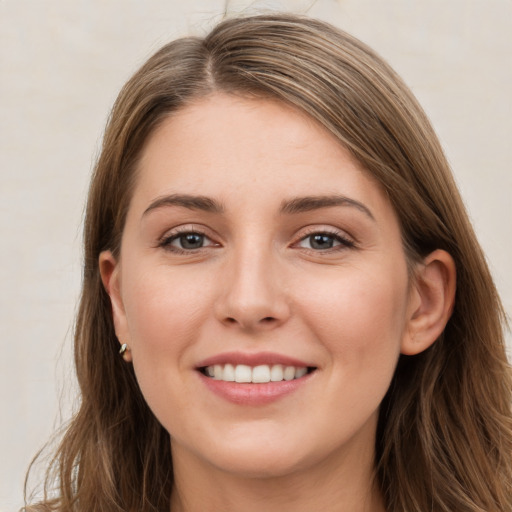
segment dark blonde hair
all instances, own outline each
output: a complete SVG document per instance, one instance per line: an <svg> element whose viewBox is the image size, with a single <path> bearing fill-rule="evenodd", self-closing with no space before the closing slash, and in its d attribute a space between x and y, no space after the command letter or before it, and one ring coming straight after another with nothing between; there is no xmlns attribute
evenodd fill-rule
<svg viewBox="0 0 512 512"><path fill-rule="evenodd" d="M442 336L426 351L416 356L401 356L391 386L380 408L375 459L376 475L388 512L463 511L512 511L512 468L511 383L503 337L504 313L490 274L439 143L421 107L394 71L363 43L323 22L295 16L273 14L223 21L206 38L185 38L169 43L152 56L123 88L111 113L91 185L85 221L85 258L82 293L75 336L75 362L81 394L80 408L68 427L47 473L47 489L57 488L57 497L46 496L42 504L27 506L27 511L168 511L173 478L169 435L151 413L139 389L133 369L119 358L109 299L101 283L98 262L99 252L108 249L117 254L136 176L138 159L145 142L161 121L192 102L215 91L281 100L308 114L331 132L384 188L400 220L404 247L410 263L418 261L434 249L446 249L456 262L458 284L454 311Z"/></svg>

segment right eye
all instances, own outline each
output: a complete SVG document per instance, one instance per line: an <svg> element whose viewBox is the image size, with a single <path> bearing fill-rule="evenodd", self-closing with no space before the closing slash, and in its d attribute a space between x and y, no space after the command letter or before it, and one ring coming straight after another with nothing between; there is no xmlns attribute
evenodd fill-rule
<svg viewBox="0 0 512 512"><path fill-rule="evenodd" d="M190 231L188 232L180 232L167 237L162 241L161 246L169 250L178 252L182 251L183 252L198 250L209 246L216 245L212 240L202 233Z"/></svg>

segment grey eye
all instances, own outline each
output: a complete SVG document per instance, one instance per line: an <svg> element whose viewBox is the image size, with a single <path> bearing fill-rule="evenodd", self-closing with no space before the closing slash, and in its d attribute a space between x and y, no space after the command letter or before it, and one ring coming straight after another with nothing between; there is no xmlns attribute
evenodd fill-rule
<svg viewBox="0 0 512 512"><path fill-rule="evenodd" d="M317 234L309 236L309 242L312 249L316 249L320 250L325 249L329 249L333 247L335 242L334 237L329 235L321 234Z"/></svg>
<svg viewBox="0 0 512 512"><path fill-rule="evenodd" d="M206 237L204 235L196 233L186 233L177 236L170 245L177 246L182 249L187 249L191 250L194 249L198 249L204 246L205 239Z"/></svg>
<svg viewBox="0 0 512 512"><path fill-rule="evenodd" d="M187 231L183 230L170 235L164 238L160 243L160 247L175 253L196 251L208 247L215 247L219 246L213 240L203 233L199 231Z"/></svg>
<svg viewBox="0 0 512 512"><path fill-rule="evenodd" d="M299 246L302 247L315 250L325 250L333 248L335 246L340 245L340 240L334 235L329 234L325 233L316 233L306 237L300 242Z"/></svg>

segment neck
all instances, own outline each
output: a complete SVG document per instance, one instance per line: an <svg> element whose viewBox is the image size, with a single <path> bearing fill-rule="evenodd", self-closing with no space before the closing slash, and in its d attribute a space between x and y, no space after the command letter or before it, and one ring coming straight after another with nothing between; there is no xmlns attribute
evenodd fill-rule
<svg viewBox="0 0 512 512"><path fill-rule="evenodd" d="M187 452L184 458L180 448L173 446L173 454L175 482L171 501L171 512L202 512L209 511L238 512L242 510L246 512L280 512L284 510L294 510L294 512L309 512L313 510L321 510L325 512L385 512L381 493L374 481L374 451L367 447L343 455L335 454L311 467L280 476L243 475L222 470Z"/></svg>

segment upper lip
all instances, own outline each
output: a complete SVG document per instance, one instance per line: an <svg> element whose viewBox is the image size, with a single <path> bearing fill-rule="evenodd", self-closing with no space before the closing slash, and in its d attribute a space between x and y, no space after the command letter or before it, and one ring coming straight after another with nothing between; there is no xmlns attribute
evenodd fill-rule
<svg viewBox="0 0 512 512"><path fill-rule="evenodd" d="M267 365L275 365L280 364L285 366L306 367L314 367L314 365L308 363L290 356L269 352L248 353L235 351L222 353L209 357L201 361L197 364L197 368L202 368L219 364L229 364L236 365L241 364L250 366Z"/></svg>

